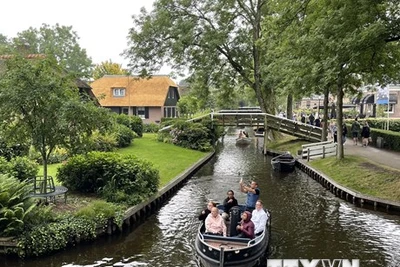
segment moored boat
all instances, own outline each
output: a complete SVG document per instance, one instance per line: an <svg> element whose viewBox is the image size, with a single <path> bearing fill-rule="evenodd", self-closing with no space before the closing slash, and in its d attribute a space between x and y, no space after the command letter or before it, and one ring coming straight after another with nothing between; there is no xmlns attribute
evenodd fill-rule
<svg viewBox="0 0 400 267"><path fill-rule="evenodd" d="M265 133L265 132L264 128L258 128L254 130L254 136L257 137L264 137Z"/></svg>
<svg viewBox="0 0 400 267"><path fill-rule="evenodd" d="M292 155L288 153L284 153L271 159L271 164L274 170L276 170L282 172L289 172L294 170L295 166L296 160Z"/></svg>
<svg viewBox="0 0 400 267"><path fill-rule="evenodd" d="M229 232L228 237L204 234L201 224L196 235L195 247L197 255L202 265L206 267L217 266L240 266L244 267L251 266L257 266L266 259L270 239L271 219L269 211L265 210L268 216L264 231L253 239L236 237L236 226L240 219L241 213L246 208L243 206L232 208L230 214L231 214L230 225L227 225Z"/></svg>

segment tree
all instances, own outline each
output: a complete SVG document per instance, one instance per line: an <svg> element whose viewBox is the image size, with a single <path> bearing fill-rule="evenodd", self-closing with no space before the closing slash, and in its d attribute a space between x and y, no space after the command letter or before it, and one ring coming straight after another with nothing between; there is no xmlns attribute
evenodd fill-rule
<svg viewBox="0 0 400 267"><path fill-rule="evenodd" d="M332 88L337 97L338 149L338 160L344 157L341 131L343 123L343 97L345 92L354 90L364 83L385 84L399 79L400 51L398 42L400 38L399 31L400 19L398 5L398 1L392 0L365 1L351 0L340 0L336 1L324 0L318 0L300 1L296 3L307 2L306 12L295 28L301 31L301 37L297 34L289 34L286 41L293 40L298 48L297 50L284 50L288 53L296 53L292 55L309 75L308 81L314 80L314 88ZM292 72L292 77L300 77L301 72ZM287 1L285 6L289 6L294 1ZM285 49L285 45L280 48Z"/></svg>
<svg viewBox="0 0 400 267"><path fill-rule="evenodd" d="M33 54L45 54L54 56L58 61L69 73L73 73L81 78L88 78L91 76L92 64L92 60L87 55L86 50L80 47L78 43L79 37L76 32L72 30L72 26L61 26L58 24L51 26L44 24L38 29L36 29L31 27L27 30L18 33L16 38L13 38L12 43L13 49L21 53L21 52Z"/></svg>
<svg viewBox="0 0 400 267"><path fill-rule="evenodd" d="M159 0L154 3L154 9L150 14L143 9L139 16L134 16L134 26L130 31L130 47L125 51L125 55L130 59L129 67L143 75L148 75L159 69L165 64L169 64L178 69L188 68L198 81L201 80L205 86L203 88L208 91L210 87L218 88L228 80L232 81L232 87L244 84L253 89L260 107L268 113L275 113L275 107L273 87L267 83L265 76L267 72L262 69L262 58L265 53L259 44L262 31L262 22L267 13L267 0L223 0L219 1L209 0L200 1L190 0Z"/></svg>
<svg viewBox="0 0 400 267"><path fill-rule="evenodd" d="M6 61L6 71L0 74L0 120L3 122L0 127L5 137L18 140L30 140L35 148L41 155L44 167L44 176L47 177L47 162L52 152L56 146L70 146L82 136L89 134L96 128L100 128L109 125L108 121L109 115L107 111L97 107L92 101L82 101L79 94L79 90L76 85L76 78L72 75L66 74L55 58L50 56L39 59L27 59L16 54L14 57Z"/></svg>
<svg viewBox="0 0 400 267"><path fill-rule="evenodd" d="M123 69L121 64L114 63L110 60L109 60L95 66L92 77L95 81L96 80L106 75L129 75L129 74L128 70L124 69Z"/></svg>

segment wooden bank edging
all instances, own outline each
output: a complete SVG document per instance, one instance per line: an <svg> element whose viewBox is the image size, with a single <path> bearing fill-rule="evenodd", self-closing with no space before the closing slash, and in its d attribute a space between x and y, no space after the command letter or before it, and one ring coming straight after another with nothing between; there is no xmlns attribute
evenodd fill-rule
<svg viewBox="0 0 400 267"><path fill-rule="evenodd" d="M308 165L306 161L302 159L296 159L296 167L305 173L310 177L321 184L324 187L336 196L349 202L357 206L365 208L371 207L375 210L384 211L388 213L393 212L400 212L400 203L395 201L386 200L366 195L359 193L339 184L324 174L315 169ZM280 152L272 151L267 151L266 155L276 156L280 154Z"/></svg>

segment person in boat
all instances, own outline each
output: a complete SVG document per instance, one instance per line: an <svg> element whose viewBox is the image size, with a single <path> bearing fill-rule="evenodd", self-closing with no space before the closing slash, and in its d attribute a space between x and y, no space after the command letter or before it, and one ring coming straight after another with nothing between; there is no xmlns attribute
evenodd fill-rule
<svg viewBox="0 0 400 267"><path fill-rule="evenodd" d="M228 190L227 193L227 198L224 199L223 204L223 208L224 212L223 212L222 216L224 220L228 220L229 216L229 212L232 207L237 206L238 206L238 202L236 198L235 199L233 190Z"/></svg>
<svg viewBox="0 0 400 267"><path fill-rule="evenodd" d="M260 188L259 190L257 182L253 181L251 182L250 186L245 185L241 178L240 183L240 188L241 192L243 192L247 194L246 203L246 210L250 211L251 212L255 209L255 205L257 201L259 198L260 192Z"/></svg>
<svg viewBox="0 0 400 267"><path fill-rule="evenodd" d="M255 236L255 227L253 221L251 220L252 216L252 214L248 211L246 211L242 213L241 217L242 219L240 223L236 228L237 231L240 231L239 235L236 237L244 238L248 238L253 239Z"/></svg>
<svg viewBox="0 0 400 267"><path fill-rule="evenodd" d="M253 210L251 219L254 224L255 228L255 236L258 236L262 234L265 228L268 218L268 216L264 209L263 204L261 200L258 200L256 203L255 210Z"/></svg>
<svg viewBox="0 0 400 267"><path fill-rule="evenodd" d="M244 138L246 137L242 130L240 130L238 137L239 139Z"/></svg>
<svg viewBox="0 0 400 267"><path fill-rule="evenodd" d="M214 201L209 201L207 205L207 208L202 211L198 217L198 219L204 222L205 222L206 219L209 214L210 214L213 207L216 207L216 203L212 202Z"/></svg>
<svg viewBox="0 0 400 267"><path fill-rule="evenodd" d="M224 220L220 214L218 208L214 207L211 210L211 212L207 217L205 221L205 234L207 234L225 236L227 235L227 228Z"/></svg>
<svg viewBox="0 0 400 267"><path fill-rule="evenodd" d="M243 131L244 137L248 138L249 136L249 134L245 131Z"/></svg>

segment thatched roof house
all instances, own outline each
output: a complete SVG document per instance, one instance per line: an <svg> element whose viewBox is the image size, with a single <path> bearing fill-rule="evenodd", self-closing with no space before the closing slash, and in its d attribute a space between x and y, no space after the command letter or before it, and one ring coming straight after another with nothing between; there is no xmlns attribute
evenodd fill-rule
<svg viewBox="0 0 400 267"><path fill-rule="evenodd" d="M177 110L176 106L180 97L176 83L167 76L163 75L157 75L150 78L140 78L135 76L117 75L106 75L90 84L101 105L110 109L117 113L124 113L130 115L136 115L142 118L145 122L160 122L162 117L177 117Z"/></svg>

